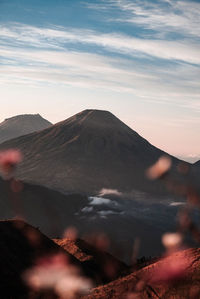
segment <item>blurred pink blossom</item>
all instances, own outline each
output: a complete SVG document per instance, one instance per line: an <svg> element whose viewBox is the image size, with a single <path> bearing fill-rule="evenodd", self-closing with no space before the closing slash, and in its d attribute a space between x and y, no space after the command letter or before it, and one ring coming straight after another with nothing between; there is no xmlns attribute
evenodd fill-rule
<svg viewBox="0 0 200 299"><path fill-rule="evenodd" d="M39 259L36 265L30 269L27 270L24 274L24 279L29 286L33 289L37 291L42 290L54 290L60 298L64 298L73 299L78 294L83 294L88 292L92 286L90 280L80 275L79 269L69 263L66 256L62 254L57 254L55 255L47 256L41 259Z"/></svg>
<svg viewBox="0 0 200 299"><path fill-rule="evenodd" d="M157 179L161 177L167 172L168 172L171 166L171 158L167 156L161 156L155 164L153 165L147 170L147 174L148 178L153 179L151 180Z"/></svg>
<svg viewBox="0 0 200 299"><path fill-rule="evenodd" d="M176 282L185 278L188 273L188 268L190 265L190 259L187 258L182 255L181 257L180 257L175 254L170 255L172 256L168 256L165 260L161 261L153 271L151 276L150 281L154 283L172 283Z"/></svg>
<svg viewBox="0 0 200 299"><path fill-rule="evenodd" d="M177 250L181 248L183 240L183 238L181 234L179 233L167 233L163 234L162 238L162 242L169 254L170 250L172 252Z"/></svg>
<svg viewBox="0 0 200 299"><path fill-rule="evenodd" d="M0 167L2 172L4 176L9 176L15 168L17 164L21 162L22 160L22 155L20 151L15 149L8 149L10 150L2 151L0 153Z"/></svg>

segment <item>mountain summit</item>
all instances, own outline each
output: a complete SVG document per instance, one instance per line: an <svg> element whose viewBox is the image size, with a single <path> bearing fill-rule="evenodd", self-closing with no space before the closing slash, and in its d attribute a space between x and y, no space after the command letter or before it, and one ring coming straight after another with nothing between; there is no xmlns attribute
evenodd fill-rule
<svg viewBox="0 0 200 299"><path fill-rule="evenodd" d="M43 118L38 114L22 114L24 115L19 115L9 118L5 119L1 124L0 122L0 143L1 143L7 140L21 136L27 134L44 129L45 129L52 125L50 122Z"/></svg>
<svg viewBox="0 0 200 299"><path fill-rule="evenodd" d="M0 149L11 148L18 148L23 152L25 159L20 165L18 174L20 178L68 192L85 192L89 194L96 193L103 188L110 188L125 191L130 191L135 188L139 190L148 191L155 190L156 185L146 179L144 174L146 169L156 161L164 152L155 147L126 125L111 113L107 111L93 110L86 110L75 115L44 130L20 137L4 143L0 145ZM174 157L174 161L178 161Z"/></svg>

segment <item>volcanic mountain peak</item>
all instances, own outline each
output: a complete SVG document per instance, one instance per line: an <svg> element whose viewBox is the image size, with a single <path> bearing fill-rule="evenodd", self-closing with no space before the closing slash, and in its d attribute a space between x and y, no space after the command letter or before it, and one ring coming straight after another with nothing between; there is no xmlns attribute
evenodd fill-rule
<svg viewBox="0 0 200 299"><path fill-rule="evenodd" d="M99 150L99 145L105 144L104 145L112 144L112 147L117 145L119 143L126 143L130 141L135 142L139 139L143 142L147 140L141 137L134 131L109 111L88 109L81 112L55 125L54 135L65 135L65 140L67 135L73 142L78 139L81 140L82 144L92 143Z"/></svg>
<svg viewBox="0 0 200 299"><path fill-rule="evenodd" d="M128 128L126 125L110 112L109 111L90 109L88 109L76 114L68 119L58 123L55 125L67 125L72 123L76 123L76 125L78 125L93 129L102 128L115 128L119 127L123 125L123 126Z"/></svg>
<svg viewBox="0 0 200 299"><path fill-rule="evenodd" d="M27 134L44 129L45 129L52 125L50 122L43 118L42 118L40 114L21 114L23 115L19 115L5 119L1 124L0 122L0 141L1 143L7 140L21 136Z"/></svg>
<svg viewBox="0 0 200 299"><path fill-rule="evenodd" d="M6 125L16 124L21 125L22 122L29 122L26 124L33 122L33 121L36 122L36 121L47 125L45 126L48 127L50 125L52 125L49 121L45 119L39 114L20 114L22 115L18 115L7 118L1 123L0 122L0 127L2 127ZM38 125L39 127L39 124Z"/></svg>
<svg viewBox="0 0 200 299"><path fill-rule="evenodd" d="M4 121L8 121L20 119L33 118L37 117L42 118L40 114L38 113L36 114L22 114L10 117L5 119Z"/></svg>

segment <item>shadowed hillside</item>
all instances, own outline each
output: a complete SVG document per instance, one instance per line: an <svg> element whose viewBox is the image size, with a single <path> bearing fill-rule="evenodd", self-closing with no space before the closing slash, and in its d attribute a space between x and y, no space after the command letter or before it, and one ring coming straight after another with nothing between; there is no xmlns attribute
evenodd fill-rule
<svg viewBox="0 0 200 299"><path fill-rule="evenodd" d="M52 125L50 122L43 118L38 114L23 114L25 115L20 115L16 116L6 119L1 123L0 124L0 143L4 142L4 141L8 140L24 135L29 134L33 132L42 130L47 128L51 126Z"/></svg>
<svg viewBox="0 0 200 299"><path fill-rule="evenodd" d="M141 242L139 255L156 255L162 252L162 246L160 241L162 234L174 224L168 224L168 218L170 214L173 220L176 212L175 207L169 209L165 206L160 206L148 210L148 208L136 203L132 200L127 201L123 199L112 200L101 198L89 198L86 196L75 194L65 195L45 187L12 181L4 181L0 178L0 189L1 193L0 202L0 219L8 219L18 216L22 217L31 224L38 227L51 238L61 237L67 228L72 226L76 228L80 237L94 236L99 233L105 233L110 240L111 245L108 251L129 263L132 252L132 247L135 239L139 237ZM22 188L20 192L12 192L13 183L17 184L17 188ZM137 214L141 215L138 218Z"/></svg>

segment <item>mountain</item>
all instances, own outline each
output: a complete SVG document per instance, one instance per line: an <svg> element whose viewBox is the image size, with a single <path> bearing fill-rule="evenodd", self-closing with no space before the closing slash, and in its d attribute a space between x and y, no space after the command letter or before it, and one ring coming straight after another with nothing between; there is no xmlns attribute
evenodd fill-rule
<svg viewBox="0 0 200 299"><path fill-rule="evenodd" d="M23 115L19 115L9 118L5 119L1 124L0 122L0 143L1 143L8 140L37 131L45 129L52 125L50 122L43 118L38 114L25 114Z"/></svg>
<svg viewBox="0 0 200 299"><path fill-rule="evenodd" d="M159 157L166 154L151 144L109 112L98 110L85 110L64 121L58 123L44 130L13 139L0 145L0 150L11 148L17 148L21 150L24 155L24 160L20 165L17 173L18 177L24 180L40 184L66 192L75 192L91 194L96 194L103 188L116 189L125 192L129 192L134 189L151 192L164 192L164 187L156 182L149 181L145 176L145 172L147 168L156 162ZM176 166L180 161L177 158L171 157Z"/></svg>
<svg viewBox="0 0 200 299"><path fill-rule="evenodd" d="M89 294L80 298L84 299L110 299L131 298L154 299L161 298L170 299L172 298L177 299L200 298L200 249L189 249L183 251L177 252L150 265L117 280L103 286L98 287Z"/></svg>

